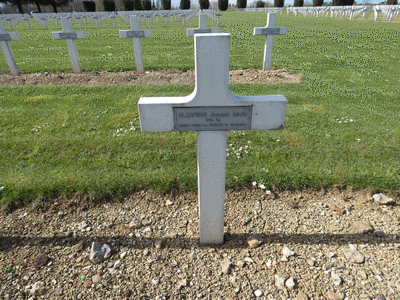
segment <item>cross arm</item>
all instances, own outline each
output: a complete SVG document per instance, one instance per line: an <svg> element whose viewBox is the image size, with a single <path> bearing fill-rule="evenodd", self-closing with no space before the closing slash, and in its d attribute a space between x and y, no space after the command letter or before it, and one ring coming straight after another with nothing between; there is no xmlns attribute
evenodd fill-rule
<svg viewBox="0 0 400 300"><path fill-rule="evenodd" d="M141 97L138 104L140 124L142 132L157 132L172 131L176 130L174 120L174 108L181 107L198 107L200 109L214 106L207 106L203 107L197 105L192 94L185 97ZM252 114L250 130L266 130L283 129L286 112L287 100L283 95L261 96L236 96L230 92L232 99L232 103L227 107L251 107Z"/></svg>
<svg viewBox="0 0 400 300"><path fill-rule="evenodd" d="M253 35L283 35L287 34L287 27L255 27L254 30Z"/></svg>
<svg viewBox="0 0 400 300"><path fill-rule="evenodd" d="M250 105L252 106L252 113L251 130L274 130L283 129L286 112L287 102L286 98L282 95L263 95L259 96L235 96L239 102L245 106Z"/></svg>

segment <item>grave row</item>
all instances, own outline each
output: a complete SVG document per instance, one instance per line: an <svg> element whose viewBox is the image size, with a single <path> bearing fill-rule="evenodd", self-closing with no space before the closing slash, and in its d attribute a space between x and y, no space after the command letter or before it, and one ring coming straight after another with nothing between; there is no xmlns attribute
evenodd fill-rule
<svg viewBox="0 0 400 300"><path fill-rule="evenodd" d="M86 35L84 31L73 31L72 26L72 20L69 16L60 19L63 31L59 32L52 32L53 39L62 39L66 40L74 73L80 73L81 71L77 49L75 43L74 39L85 39ZM129 18L131 26L131 30L119 30L120 38L132 38L133 41L136 65L138 73L144 73L144 70L140 38L152 37L152 31L139 29L139 17L130 14ZM266 71L270 70L271 64L272 47L274 35L279 35L286 34L288 28L284 27L275 27L275 23L276 13L269 13L266 27L258 27L254 28L254 35L266 35L266 40L264 50L263 70ZM19 33L8 33L4 27L4 21L0 18L0 43L3 49L4 54L11 73L14 77L20 74L9 43L10 40L20 40ZM219 28L208 28L206 23L207 21L207 15L203 13L199 13L199 28L187 28L187 36L194 36L197 34L214 33L218 33Z"/></svg>
<svg viewBox="0 0 400 300"><path fill-rule="evenodd" d="M375 21L378 19L380 11L390 22L395 17L399 17L400 11L400 5L378 5L374 6L374 17Z"/></svg>
<svg viewBox="0 0 400 300"><path fill-rule="evenodd" d="M316 17L327 17L330 15L331 18L336 17L334 18L341 17L347 17L351 20L355 18L363 12L362 19L365 19L372 6L321 6L319 7L293 7L287 8L287 13L293 12L295 16L299 13L305 16L309 15Z"/></svg>
<svg viewBox="0 0 400 300"><path fill-rule="evenodd" d="M355 19L358 15L362 14L362 19L365 19L370 10L373 9L374 11L374 20L377 21L380 13L382 13L390 22L394 17L399 17L400 11L400 5L377 5L373 6L369 5L364 6L362 5L355 5L351 6L328 6L296 7L285 7L288 15L291 11L296 17L299 12L303 16L326 17L345 17L351 20ZM283 14L284 8L265 7L263 8L252 8L240 9L248 12L279 12Z"/></svg>
<svg viewBox="0 0 400 300"><path fill-rule="evenodd" d="M159 23L159 18L163 20L167 28L168 26L168 20L171 24L179 18L183 20L182 26L184 26L192 17L196 15L197 10L159 10L155 11L118 11L117 14L114 12L84 12L50 13L34 13L31 17L47 30L47 23L56 24L63 18L67 17L76 21L76 22L81 30L83 22L86 26L89 23L95 22L96 28L99 28L104 21L109 18L112 19L114 29L116 26L116 20L119 16L129 24L129 16L134 15L142 19L143 23L147 20L148 26L151 27L151 22L155 17L157 21L157 26ZM26 21L27 27L30 30L30 18L28 14L2 14L0 17L4 22L8 24L11 30L23 20Z"/></svg>

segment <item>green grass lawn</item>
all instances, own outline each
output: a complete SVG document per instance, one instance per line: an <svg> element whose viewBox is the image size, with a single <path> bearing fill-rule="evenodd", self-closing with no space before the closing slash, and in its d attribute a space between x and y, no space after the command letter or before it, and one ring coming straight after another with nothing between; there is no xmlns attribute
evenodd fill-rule
<svg viewBox="0 0 400 300"><path fill-rule="evenodd" d="M281 131L229 131L228 136L227 187L246 187L255 181L277 189L337 185L396 190L400 189L400 51L400 33L397 23L295 16L277 15L277 26L288 26L288 35L274 37L273 65L304 74L302 84L261 85L257 84L230 85L231 92L240 95L284 94L288 100L285 129ZM194 87L177 85L161 86L136 85L111 87L20 87L0 88L0 197L2 202L18 200L28 201L56 196L62 194L85 193L97 198L119 199L137 188L152 188L162 191L177 189L193 189L197 187L196 153L196 132L141 133L138 119L137 102L141 96L184 96L192 92ZM135 68L132 40L118 38L118 30L130 27L120 19L115 30L109 19L97 30L93 23L84 28L88 38L77 42L82 70L127 70ZM71 70L65 42L52 40L50 32L61 29L51 24L47 31L33 24L30 32L23 22L15 29L21 34L21 41L10 42L21 72L51 72ZM180 20L168 28L162 27L161 18L159 26L153 21L153 38L142 39L145 70L162 68L187 69L194 67L193 38L188 38ZM227 11L221 18L220 32L229 32L231 36L230 67L235 68L262 67L264 37L252 36L253 27L266 25L267 14ZM0 72L8 71L3 56L0 56ZM194 17L187 27L198 27L198 19Z"/></svg>

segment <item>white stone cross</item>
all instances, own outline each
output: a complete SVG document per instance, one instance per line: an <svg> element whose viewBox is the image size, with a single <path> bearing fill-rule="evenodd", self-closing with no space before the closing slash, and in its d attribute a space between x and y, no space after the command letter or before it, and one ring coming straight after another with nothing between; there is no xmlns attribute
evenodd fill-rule
<svg viewBox="0 0 400 300"><path fill-rule="evenodd" d="M287 100L283 95L261 96L238 96L231 93L228 87L229 77L229 67L230 33L218 33L216 34L198 34L194 35L195 61L195 88L193 93L184 97L143 97L139 99L138 105L141 130L145 132L156 132L186 130L192 130L197 131L197 155L198 177L200 244L219 244L223 242L226 163L227 130L260 130L283 129L286 111Z"/></svg>
<svg viewBox="0 0 400 300"><path fill-rule="evenodd" d="M143 59L142 56L141 42L140 38L147 37L152 37L152 31L150 30L141 30L139 26L139 18L136 16L131 15L130 18L131 29L129 30L119 30L120 38L132 38L133 42L135 56L135 60L138 73L144 73Z"/></svg>
<svg viewBox="0 0 400 300"><path fill-rule="evenodd" d="M208 28L207 25L207 15L203 13L200 13L199 16L199 27L197 28L188 28L187 31L187 36L194 36L194 34L207 33L217 33L219 32L219 28Z"/></svg>
<svg viewBox="0 0 400 300"><path fill-rule="evenodd" d="M20 73L17 67L15 59L13 55L9 41L12 40L20 40L20 37L18 33L9 33L5 30L4 26L4 22L1 18L0 21L0 44L2 48L5 58L11 73L14 76L18 76Z"/></svg>
<svg viewBox="0 0 400 300"><path fill-rule="evenodd" d="M267 23L266 27L255 27L254 30L254 35L266 35L266 39L265 44L264 51L263 70L266 71L270 70L271 66L271 61L273 41L273 36L276 35L283 35L287 33L287 27L275 27L275 25L276 13L268 13Z"/></svg>
<svg viewBox="0 0 400 300"><path fill-rule="evenodd" d="M74 39L85 39L86 35L84 31L78 31L74 32L72 28L72 19L69 17L64 17L60 19L63 31L59 32L52 32L53 39L64 39L66 40L73 69L74 73L80 73L81 71L79 61L79 57Z"/></svg>

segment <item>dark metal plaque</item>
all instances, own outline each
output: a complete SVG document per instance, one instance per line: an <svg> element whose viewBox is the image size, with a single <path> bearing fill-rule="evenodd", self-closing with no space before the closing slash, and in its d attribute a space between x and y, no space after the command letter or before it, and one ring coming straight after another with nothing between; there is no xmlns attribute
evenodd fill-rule
<svg viewBox="0 0 400 300"><path fill-rule="evenodd" d="M242 106L237 106L229 107L173 107L174 119L174 124L175 130L188 131L190 130L195 131L209 131L232 130L251 130L252 106L240 107Z"/></svg>
<svg viewBox="0 0 400 300"><path fill-rule="evenodd" d="M144 31L127 31L127 37L130 38L140 38L145 37Z"/></svg>
<svg viewBox="0 0 400 300"><path fill-rule="evenodd" d="M62 39L77 39L77 33L75 32L62 32L60 33L59 34L59 38Z"/></svg>
<svg viewBox="0 0 400 300"><path fill-rule="evenodd" d="M280 28L264 28L263 27L261 35L262 34L263 35L279 35L280 33Z"/></svg>
<svg viewBox="0 0 400 300"><path fill-rule="evenodd" d="M7 41L11 40L11 38L10 34L0 34L0 41Z"/></svg>

